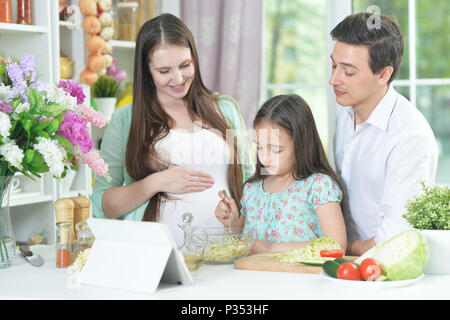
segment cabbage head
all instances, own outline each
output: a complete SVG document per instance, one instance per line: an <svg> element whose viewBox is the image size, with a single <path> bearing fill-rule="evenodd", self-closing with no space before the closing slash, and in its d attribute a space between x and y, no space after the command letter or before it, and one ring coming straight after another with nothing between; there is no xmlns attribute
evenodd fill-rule
<svg viewBox="0 0 450 320"><path fill-rule="evenodd" d="M400 233L388 240L377 245L355 260L355 263L360 264L365 258L373 258L381 264L383 272L387 276L388 280L402 280L413 279L421 275L428 261L429 255L429 249L426 240L419 231L412 229Z"/></svg>

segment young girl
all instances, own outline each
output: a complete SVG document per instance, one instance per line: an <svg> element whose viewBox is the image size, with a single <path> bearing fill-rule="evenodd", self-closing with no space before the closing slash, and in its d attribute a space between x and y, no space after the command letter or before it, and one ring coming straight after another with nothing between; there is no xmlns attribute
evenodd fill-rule
<svg viewBox="0 0 450 320"><path fill-rule="evenodd" d="M235 201L219 192L221 200L215 210L216 218L227 227L229 210L232 225L256 230L257 238L250 254L270 252L283 252L308 245L313 240L323 236L335 239L345 251L347 242L345 226L340 204L343 195L338 178L329 164L322 146L310 108L302 98L296 95L281 95L272 98L265 103L258 112L253 124L256 136L257 152L257 161L255 174L244 184L240 216Z"/></svg>

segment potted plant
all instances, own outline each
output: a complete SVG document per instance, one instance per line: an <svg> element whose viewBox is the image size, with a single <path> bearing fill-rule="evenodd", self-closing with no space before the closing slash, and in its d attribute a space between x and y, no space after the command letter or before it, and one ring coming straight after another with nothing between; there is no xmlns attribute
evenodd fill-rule
<svg viewBox="0 0 450 320"><path fill-rule="evenodd" d="M429 245L430 255L429 261L424 271L426 274L450 274L450 189L446 186L438 186L430 187L421 182L424 193L415 197L407 202L406 207L407 211L403 216L413 227L419 230L425 237Z"/></svg>
<svg viewBox="0 0 450 320"><path fill-rule="evenodd" d="M121 83L117 81L112 77L107 75L102 75L92 86L92 94L94 98L94 101L97 106L98 110L102 113L107 122L109 122L114 111L118 96Z"/></svg>

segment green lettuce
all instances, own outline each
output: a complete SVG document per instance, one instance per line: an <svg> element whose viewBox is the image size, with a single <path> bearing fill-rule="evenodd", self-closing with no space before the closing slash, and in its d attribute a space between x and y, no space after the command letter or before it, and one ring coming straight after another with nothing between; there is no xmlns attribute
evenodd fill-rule
<svg viewBox="0 0 450 320"><path fill-rule="evenodd" d="M276 257L278 262L296 263L300 262L313 261L319 261L323 260L323 262L335 258L323 258L319 255L321 250L327 250L342 249L339 243L333 239L326 237L322 237L312 241L309 245L303 248L296 249L292 249L286 252L282 253L273 254L270 256Z"/></svg>
<svg viewBox="0 0 450 320"><path fill-rule="evenodd" d="M389 280L401 280L414 279L421 275L428 261L429 255L429 251L428 244L422 234L416 230L412 229L400 233L388 240L377 245L355 260L355 263L360 264L365 258L373 258L381 264L383 271Z"/></svg>

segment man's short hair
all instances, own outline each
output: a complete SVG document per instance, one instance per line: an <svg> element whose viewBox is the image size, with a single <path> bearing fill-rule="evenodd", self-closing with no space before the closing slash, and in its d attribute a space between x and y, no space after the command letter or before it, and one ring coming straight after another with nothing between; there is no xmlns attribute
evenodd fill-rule
<svg viewBox="0 0 450 320"><path fill-rule="evenodd" d="M375 74L382 70L385 66L393 66L393 72L388 82L389 83L396 77L400 66L404 50L404 45L405 41L396 19L388 16L379 15L373 16L373 13L362 13L349 15L334 28L330 33L333 39L345 43L355 45L363 45L368 46L370 60L369 64L372 71ZM374 19L380 19L374 24L370 22Z"/></svg>

